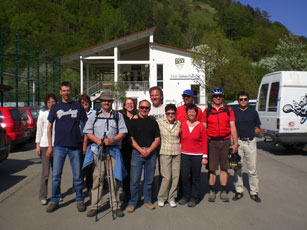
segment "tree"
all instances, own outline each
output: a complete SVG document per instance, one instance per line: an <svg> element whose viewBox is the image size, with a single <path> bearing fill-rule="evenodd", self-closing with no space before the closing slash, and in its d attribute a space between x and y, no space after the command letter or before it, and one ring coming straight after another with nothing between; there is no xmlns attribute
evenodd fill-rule
<svg viewBox="0 0 307 230"><path fill-rule="evenodd" d="M256 65L267 68L270 72L279 71L295 70L298 71L307 71L307 45L302 43L298 38L293 35L287 35L283 37L285 38L279 40L279 43L276 48L276 54L272 56L261 59Z"/></svg>

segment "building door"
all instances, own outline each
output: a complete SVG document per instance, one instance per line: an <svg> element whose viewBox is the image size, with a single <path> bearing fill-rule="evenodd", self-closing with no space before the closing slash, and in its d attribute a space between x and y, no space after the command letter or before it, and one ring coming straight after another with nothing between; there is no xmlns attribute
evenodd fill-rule
<svg viewBox="0 0 307 230"><path fill-rule="evenodd" d="M199 99L200 91L200 86L198 85L191 85L191 90L193 91L194 95L194 104L199 104L200 98Z"/></svg>

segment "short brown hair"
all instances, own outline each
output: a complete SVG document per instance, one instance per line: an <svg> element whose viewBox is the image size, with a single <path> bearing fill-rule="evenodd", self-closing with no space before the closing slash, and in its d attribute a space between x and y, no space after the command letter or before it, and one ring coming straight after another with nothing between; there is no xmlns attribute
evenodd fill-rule
<svg viewBox="0 0 307 230"><path fill-rule="evenodd" d="M90 98L87 94L83 94L79 96L78 101L80 104L82 100L87 101L91 106L91 102L92 103Z"/></svg>
<svg viewBox="0 0 307 230"><path fill-rule="evenodd" d="M57 102L58 101L56 95L54 94L46 94L44 98L44 103L46 107L47 105L47 103L50 98L51 98Z"/></svg>

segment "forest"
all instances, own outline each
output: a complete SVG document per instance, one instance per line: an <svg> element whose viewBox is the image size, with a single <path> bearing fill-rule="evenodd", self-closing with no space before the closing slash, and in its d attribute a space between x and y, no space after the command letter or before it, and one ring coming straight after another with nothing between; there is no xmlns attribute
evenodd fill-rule
<svg viewBox="0 0 307 230"><path fill-rule="evenodd" d="M180 48L194 50L201 54L194 57L195 65L202 69L207 77L205 87L210 88L216 86L224 88L227 100L235 99L237 90L248 90L253 98L256 96L258 85L262 76L268 72L283 70L307 70L307 37L299 37L291 34L285 26L278 22L271 22L269 13L242 4L232 0L1 0L0 24L9 32L18 32L19 36L39 44L47 49L52 50L57 57L68 53L152 27L156 27L155 36L155 42ZM63 80L69 80L69 74L63 73Z"/></svg>

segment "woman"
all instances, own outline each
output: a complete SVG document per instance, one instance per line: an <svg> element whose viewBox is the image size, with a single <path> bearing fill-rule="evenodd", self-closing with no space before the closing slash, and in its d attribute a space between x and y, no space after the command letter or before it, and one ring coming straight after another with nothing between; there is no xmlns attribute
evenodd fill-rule
<svg viewBox="0 0 307 230"><path fill-rule="evenodd" d="M47 94L44 99L45 107L48 109L45 111L41 111L39 114L37 122L36 141L36 155L40 157L42 161L42 168L41 183L39 195L40 202L43 206L47 204L48 182L50 167L51 166L52 168L52 158L47 158L46 153L48 146L47 128L48 124L48 120L47 120L51 106L57 102L57 97L53 94Z"/></svg>
<svg viewBox="0 0 307 230"><path fill-rule="evenodd" d="M86 94L82 94L84 95L80 95L78 101L83 107L84 108L87 115L87 119L92 113L97 112L93 109L91 109L91 105L92 103L90 97ZM81 158L82 160L81 165L83 164L84 158L87 148L88 143L88 139L87 136L83 134L83 130L85 125L81 120L80 123L80 128L81 132L82 140L81 140L83 148L82 149L83 154ZM85 172L83 172L85 178L86 176L86 180L85 182L88 193L89 195L92 188L93 181L92 176L92 167L91 169L90 165ZM74 191L74 186L73 189Z"/></svg>
<svg viewBox="0 0 307 230"><path fill-rule="evenodd" d="M183 198L179 202L180 205L183 205L187 203L189 207L194 207L199 201L200 182L201 166L202 164L205 165L208 163L207 158L207 137L205 128L203 124L196 120L198 113L197 105L191 104L187 106L186 110L188 118L187 121L182 123L181 128L181 143L182 147L181 164L181 173L183 192Z"/></svg>
<svg viewBox="0 0 307 230"><path fill-rule="evenodd" d="M181 150L180 137L180 128L181 124L179 120L175 120L176 110L176 106L173 104L169 104L165 106L165 110L166 118L159 119L158 122L160 130L161 140L160 159L160 163L162 180L160 188L158 195L158 206L163 207L165 202L165 201L169 201L170 207L177 207L175 200L177 196L177 190L180 173Z"/></svg>
<svg viewBox="0 0 307 230"><path fill-rule="evenodd" d="M130 139L129 133L128 134L128 135L123 139L121 152L123 157L124 165L127 171L128 175L124 178L123 183L123 189L125 193L125 202L128 202L130 199L130 166L132 150L133 150ZM123 110L123 114L128 131L129 132L129 126L131 126L132 119L137 119L138 115L135 101L131 98L126 98L124 101Z"/></svg>

